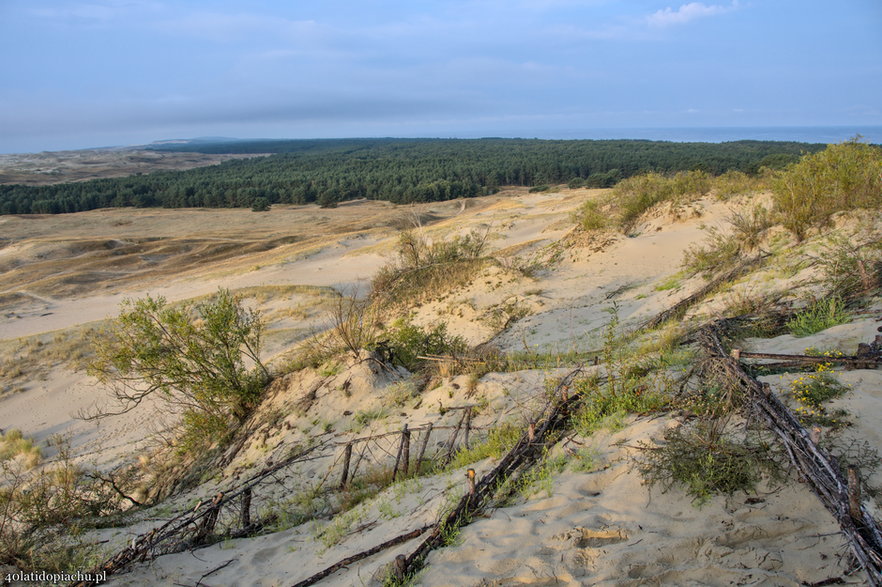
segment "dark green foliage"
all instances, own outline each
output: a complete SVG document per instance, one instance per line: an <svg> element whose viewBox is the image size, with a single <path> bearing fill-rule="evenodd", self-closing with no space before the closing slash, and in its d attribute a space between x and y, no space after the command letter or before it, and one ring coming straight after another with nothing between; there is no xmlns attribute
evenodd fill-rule
<svg viewBox="0 0 882 587"><path fill-rule="evenodd" d="M433 327L425 329L401 319L393 323L385 333L387 346L395 363L403 366L409 370L414 371L423 363L418 357L428 355L461 355L468 350L468 346L462 337L450 335L446 329L446 324L442 323L437 324Z"/></svg>
<svg viewBox="0 0 882 587"><path fill-rule="evenodd" d="M734 169L750 173L758 172L760 162L776 155L795 155L805 150L816 151L823 146L797 143L742 141L722 144L637 141L563 141L512 139L454 140L402 139L342 139L336 140L278 141L250 141L155 147L159 149L233 153L278 153L267 157L233 160L218 165L189 170L37 187L17 185L0 186L0 214L65 213L112 206L161 207L252 207L260 197L274 203L317 203L328 208L355 198L381 199L399 203L435 201L492 194L502 185L536 186L564 183L574 179L585 179L585 187L609 187L622 178L649 171L671 173L700 167L712 174Z"/></svg>
<svg viewBox="0 0 882 587"><path fill-rule="evenodd" d="M267 198L263 197L258 197L253 201L251 211L258 212L270 211L270 204Z"/></svg>

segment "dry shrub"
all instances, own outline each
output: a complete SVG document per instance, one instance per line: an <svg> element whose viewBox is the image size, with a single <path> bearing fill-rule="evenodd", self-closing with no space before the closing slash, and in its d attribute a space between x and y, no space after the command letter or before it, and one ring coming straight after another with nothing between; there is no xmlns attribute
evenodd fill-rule
<svg viewBox="0 0 882 587"><path fill-rule="evenodd" d="M707 229L707 237L703 245L691 245L684 254L683 267L691 274L701 274L707 276L735 266L747 254L758 250L766 232L773 224L771 213L764 207L757 205L749 211L733 210L726 219L729 229L711 227Z"/></svg>
<svg viewBox="0 0 882 587"><path fill-rule="evenodd" d="M486 261L483 255L485 250L487 233L472 232L464 236L458 236L446 241L430 242L423 236L412 231L405 231L400 234L396 250L396 259L381 268L373 280L371 298L377 304L413 303L435 296L469 280Z"/></svg>

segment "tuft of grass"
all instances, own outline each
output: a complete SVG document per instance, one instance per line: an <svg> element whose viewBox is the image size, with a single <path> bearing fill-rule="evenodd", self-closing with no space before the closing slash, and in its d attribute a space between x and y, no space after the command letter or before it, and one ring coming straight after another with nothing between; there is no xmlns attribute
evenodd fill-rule
<svg viewBox="0 0 882 587"><path fill-rule="evenodd" d="M373 279L371 297L375 303L385 306L404 303L411 304L440 295L471 280L479 269L488 261L484 256L487 233L474 232L444 241L431 242L423 236L412 231L405 231L400 234L396 250L397 258L380 269Z"/></svg>
<svg viewBox="0 0 882 587"><path fill-rule="evenodd" d="M669 277L658 284L654 287L654 291L666 291L674 289L680 287L682 283L680 278L677 274Z"/></svg>
<svg viewBox="0 0 882 587"><path fill-rule="evenodd" d="M16 429L12 429L4 433L0 433L0 461L18 460L22 462L26 468L30 469L36 467L42 461L42 453L40 448L34 445L32 439L25 438L20 430Z"/></svg>
<svg viewBox="0 0 882 587"><path fill-rule="evenodd" d="M454 470L487 458L497 459L514 447L523 431L512 423L503 423L490 430L487 439L480 443L473 446L469 449L464 448L458 451L448 466L448 470Z"/></svg>
<svg viewBox="0 0 882 587"><path fill-rule="evenodd" d="M641 215L657 204L666 201L674 201L679 202L697 199L709 193L712 186L711 178L706 172L696 170L692 171L680 172L668 177L658 173L651 173L629 177L619 182L614 189L614 195L621 211L620 225L626 233L631 228Z"/></svg>
<svg viewBox="0 0 882 587"><path fill-rule="evenodd" d="M824 330L833 326L849 322L851 318L846 309L844 301L839 296L835 296L816 301L804 310L798 313L787 322L787 328L793 336L801 337L810 335Z"/></svg>
<svg viewBox="0 0 882 587"><path fill-rule="evenodd" d="M609 213L603 211L600 202L596 200L587 200L573 213L572 220L584 230L600 230L608 227L610 223Z"/></svg>

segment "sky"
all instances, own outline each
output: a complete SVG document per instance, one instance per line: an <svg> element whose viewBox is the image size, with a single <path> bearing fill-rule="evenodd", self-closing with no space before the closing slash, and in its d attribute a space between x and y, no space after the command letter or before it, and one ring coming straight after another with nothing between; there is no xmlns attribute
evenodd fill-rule
<svg viewBox="0 0 882 587"><path fill-rule="evenodd" d="M286 138L343 137L574 136L586 128L619 128L882 125L882 0L712 0L705 2L634 0L253 0L249 1L141 0L0 0L0 152L25 152L148 143L155 140L207 136Z"/></svg>

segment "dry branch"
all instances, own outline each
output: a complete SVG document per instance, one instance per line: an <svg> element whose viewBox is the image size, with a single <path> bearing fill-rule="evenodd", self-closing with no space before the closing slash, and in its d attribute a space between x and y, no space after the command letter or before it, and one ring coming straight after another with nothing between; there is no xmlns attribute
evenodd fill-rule
<svg viewBox="0 0 882 587"><path fill-rule="evenodd" d="M353 563L378 553L391 547L411 540L421 535L433 526L429 525L411 531L384 542L363 552L350 556L311 576L293 585L293 587L306 587L314 584L324 578Z"/></svg>
<svg viewBox="0 0 882 587"><path fill-rule="evenodd" d="M131 544L91 570L92 576L99 576L103 571L108 576L127 568L131 563L155 559L159 555L181 550L181 545L197 546L194 542L204 541L213 528L221 507L243 494L249 492L262 481L289 466L310 459L310 454L326 445L319 444L300 451L254 475L236 487L225 492L221 492L212 500L204 500L191 510L185 511L162 525L134 538ZM71 583L71 587L85 587L98 584L92 581L83 580ZM186 539L195 532L194 537ZM209 532L203 532L207 527Z"/></svg>
<svg viewBox="0 0 882 587"><path fill-rule="evenodd" d="M695 292L669 308L663 311L641 325L640 329L645 330L655 328L670 319L681 318L690 307L714 291L721 285L738 278L748 273L764 259L762 255L745 261L728 271L714 278Z"/></svg>

